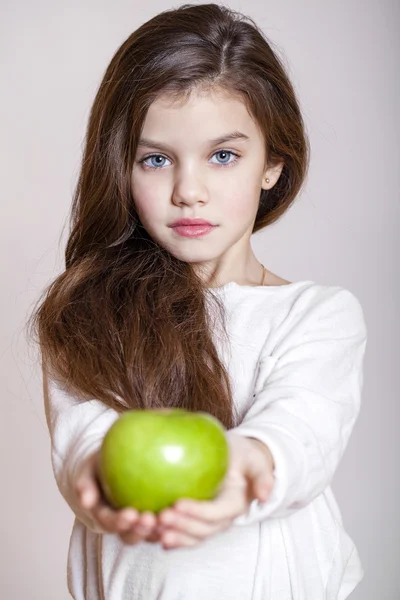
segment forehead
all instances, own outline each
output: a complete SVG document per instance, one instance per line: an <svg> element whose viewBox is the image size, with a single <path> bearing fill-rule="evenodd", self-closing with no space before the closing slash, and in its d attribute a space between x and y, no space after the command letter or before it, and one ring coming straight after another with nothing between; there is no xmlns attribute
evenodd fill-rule
<svg viewBox="0 0 400 600"><path fill-rule="evenodd" d="M192 109L196 107L212 104L216 106L229 105L244 105L243 100L239 93L235 93L217 86L211 87L199 86L187 91L181 95L165 92L160 93L152 105L165 109Z"/></svg>
<svg viewBox="0 0 400 600"><path fill-rule="evenodd" d="M167 94L161 94L149 107L142 130L142 137L160 140L186 139L192 143L196 141L205 141L234 130L239 130L244 133L250 138L258 138L260 133L244 102L238 94L231 94L222 90L205 91L196 90L191 92L190 96L177 98Z"/></svg>

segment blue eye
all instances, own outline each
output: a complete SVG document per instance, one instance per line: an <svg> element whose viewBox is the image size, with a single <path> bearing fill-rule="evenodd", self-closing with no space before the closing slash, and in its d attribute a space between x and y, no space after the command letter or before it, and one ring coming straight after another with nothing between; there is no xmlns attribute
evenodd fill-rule
<svg viewBox="0 0 400 600"><path fill-rule="evenodd" d="M231 161L227 163L217 163L222 165L220 166L230 165L238 161L239 155L237 155L237 154L227 150L219 150L221 151L217 151L213 156L220 154L220 155L224 154L226 155L230 155L235 157L234 160Z"/></svg>
<svg viewBox="0 0 400 600"><path fill-rule="evenodd" d="M155 158L165 160L169 160L161 154L153 154L145 157L139 161L137 161L141 164L143 164L146 170L159 170L163 165L158 164L158 166L154 166L154 162L151 166L145 161L151 160ZM229 167L237 163L240 158L240 156L234 152L226 150L220 150L215 152L213 156L220 154L229 155L236 157L229 162L221 163L212 163L217 164L222 167Z"/></svg>
<svg viewBox="0 0 400 600"><path fill-rule="evenodd" d="M166 158L161 155L157 154L153 154L141 160L140 163L146 164L145 165L145 166L151 169L156 169L160 166L164 166L159 164L156 166L152 165L148 165L145 161L155 158L160 158L163 160L167 160Z"/></svg>

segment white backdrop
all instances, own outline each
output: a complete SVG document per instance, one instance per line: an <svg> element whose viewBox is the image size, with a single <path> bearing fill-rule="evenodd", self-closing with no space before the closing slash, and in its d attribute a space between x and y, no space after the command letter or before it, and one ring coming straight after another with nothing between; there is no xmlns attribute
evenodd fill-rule
<svg viewBox="0 0 400 600"><path fill-rule="evenodd" d="M399 305L398 264L399 188L400 2L387 0L317 0L268 2L264 0L226 3L254 18L284 57L301 103L311 143L311 166L305 190L280 222L252 237L253 247L260 261L276 274L292 281L303 279L347 287L358 297L364 309L369 335L365 364L365 379L360 417L332 485L343 514L345 527L357 545L366 573L351 600L398 600L400 596L399 541L398 427L399 419ZM120 0L19 1L11 3L0 2L1 91L0 95L1 251L2 284L1 303L1 392L0 597L9 600L67 600L66 561L73 515L59 493L52 474L49 438L44 414L40 366L25 340L23 327L28 314L45 285L62 270L66 235L64 228L79 167L83 137L91 103L109 60L126 37L143 22L173 5L161 0L148 3Z"/></svg>

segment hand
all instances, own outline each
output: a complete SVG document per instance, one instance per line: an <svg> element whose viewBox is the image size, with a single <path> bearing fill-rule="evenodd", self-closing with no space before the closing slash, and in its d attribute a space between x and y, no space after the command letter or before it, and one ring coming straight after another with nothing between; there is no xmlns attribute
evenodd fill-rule
<svg viewBox="0 0 400 600"><path fill-rule="evenodd" d="M160 534L156 530L156 516L150 512L139 513L134 508L115 509L107 502L101 489L98 473L99 450L88 457L81 466L76 482L75 488L81 507L105 533L117 533L123 542L130 545L145 540L149 542L160 542Z"/></svg>
<svg viewBox="0 0 400 600"><path fill-rule="evenodd" d="M231 526L234 519L247 511L250 503L254 498L265 502L271 493L274 483L273 471L274 467L273 457L267 446L258 440L244 437L236 433L226 433L230 453L230 460L227 474L216 498L210 501L198 501L188 498L178 500L173 507L165 509L157 516L160 524L168 527L168 531L161 532L161 540L165 548L173 548L195 546L208 537L219 532L226 530Z"/></svg>

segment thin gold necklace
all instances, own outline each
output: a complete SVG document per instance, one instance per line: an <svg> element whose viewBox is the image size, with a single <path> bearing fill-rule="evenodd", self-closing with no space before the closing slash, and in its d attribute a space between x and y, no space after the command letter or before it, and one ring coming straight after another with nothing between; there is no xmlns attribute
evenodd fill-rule
<svg viewBox="0 0 400 600"><path fill-rule="evenodd" d="M267 272L267 271L264 265L261 265L263 269L263 274L261 284L261 286L264 286L265 284L265 280Z"/></svg>

